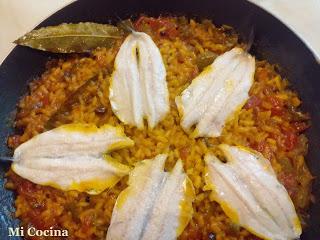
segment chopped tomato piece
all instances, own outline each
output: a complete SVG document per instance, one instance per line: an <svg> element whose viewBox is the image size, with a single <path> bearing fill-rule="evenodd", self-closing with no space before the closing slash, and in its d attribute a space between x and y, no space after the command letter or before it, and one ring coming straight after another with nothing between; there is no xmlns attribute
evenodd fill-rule
<svg viewBox="0 0 320 240"><path fill-rule="evenodd" d="M41 100L43 106L45 106L49 104L49 100L48 96L44 96Z"/></svg>
<svg viewBox="0 0 320 240"><path fill-rule="evenodd" d="M94 216L92 215L87 215L85 216L81 219L82 223L82 225L81 230L85 233L89 234L90 232L90 230L94 222Z"/></svg>
<svg viewBox="0 0 320 240"><path fill-rule="evenodd" d="M184 147L179 150L180 156L180 157L182 160L186 160L186 159L188 156L190 151L189 147Z"/></svg>
<svg viewBox="0 0 320 240"><path fill-rule="evenodd" d="M33 197L33 196L36 191L36 185L33 183L29 181L25 180L21 180L19 185L17 185L17 190L19 194L24 195L28 197Z"/></svg>
<svg viewBox="0 0 320 240"><path fill-rule="evenodd" d="M305 122L295 122L292 124L294 129L297 133L300 133L304 131L310 127L310 124L309 124Z"/></svg>
<svg viewBox="0 0 320 240"><path fill-rule="evenodd" d="M256 95L252 95L248 100L247 103L246 103L244 108L247 109L258 107L261 103L261 99L257 96Z"/></svg>
<svg viewBox="0 0 320 240"><path fill-rule="evenodd" d="M263 80L268 79L269 71L264 68L258 68L256 72L256 74L257 78Z"/></svg>
<svg viewBox="0 0 320 240"><path fill-rule="evenodd" d="M275 107L271 109L271 112L273 116L275 116L273 115L279 116L283 115L284 111L283 112L283 108L277 107Z"/></svg>
<svg viewBox="0 0 320 240"><path fill-rule="evenodd" d="M261 153L263 152L266 146L266 144L263 140L262 142L255 143L250 145L250 147L257 151Z"/></svg>
<svg viewBox="0 0 320 240"><path fill-rule="evenodd" d="M138 31L142 31L145 24L149 26L150 27L152 31L156 32L159 36L164 37L174 38L178 35L177 24L168 18L163 18L161 17L157 18L141 16L135 23L134 26Z"/></svg>
<svg viewBox="0 0 320 240"><path fill-rule="evenodd" d="M288 174L281 172L278 177L279 180L284 186L288 192L291 198L295 193L296 193L298 185L298 183L294 174L292 173L286 173Z"/></svg>
<svg viewBox="0 0 320 240"><path fill-rule="evenodd" d="M9 137L8 140L8 146L14 149L15 148L16 148L20 145L21 141L20 140L21 136L19 135L13 135Z"/></svg>
<svg viewBox="0 0 320 240"><path fill-rule="evenodd" d="M50 229L51 226L52 228L53 229L59 229L58 226L56 217L52 215L49 217L45 218L45 222L44 219L44 215L42 211L38 211L37 209L33 209L32 211L28 212L28 217L30 217L31 223L36 229L47 230L45 229ZM48 212L49 210L51 215L54 210L52 209L47 209ZM38 239L40 238L35 238Z"/></svg>
<svg viewBox="0 0 320 240"><path fill-rule="evenodd" d="M184 239L193 240L208 239L207 236L202 236L204 235L201 230L200 230L198 225L196 225L192 227L189 227L188 231L184 231L181 236L183 240Z"/></svg>
<svg viewBox="0 0 320 240"><path fill-rule="evenodd" d="M294 149L298 141L298 138L295 132L293 130L291 131L283 131L284 137L284 146L287 151L290 151Z"/></svg>
<svg viewBox="0 0 320 240"><path fill-rule="evenodd" d="M255 143L250 145L250 147L259 152L263 154L265 158L266 157L269 160L271 160L273 155L274 155L274 153L270 147L265 141L260 141L262 142Z"/></svg>
<svg viewBox="0 0 320 240"><path fill-rule="evenodd" d="M273 96L270 96L267 98L268 100L272 105L271 111L272 115L276 115L279 116L283 115L284 111L284 105L283 101L278 98Z"/></svg>

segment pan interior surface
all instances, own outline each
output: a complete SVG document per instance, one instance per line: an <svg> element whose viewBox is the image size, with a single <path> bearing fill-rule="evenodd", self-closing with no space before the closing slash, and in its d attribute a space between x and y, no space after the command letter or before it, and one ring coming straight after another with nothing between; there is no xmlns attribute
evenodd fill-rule
<svg viewBox="0 0 320 240"><path fill-rule="evenodd" d="M260 8L244 0L201 0L197 1L189 0L184 1L168 0L141 1L135 0L104 1L96 0L88 1L80 0L59 11L40 24L40 26L56 25L65 22L96 22L100 23L117 22L119 17L123 19L143 13L153 16L170 14L191 17L212 19L216 25L225 24L232 26L245 38L254 27L255 34L254 44L251 50L256 57L266 59L270 62L278 64L281 68L282 76L288 78L293 88L297 91L303 102L303 110L310 113L312 125L307 134L309 141L309 152L307 159L312 174L316 177L313 186L313 193L316 200L320 199L320 167L318 160L320 153L320 125L320 94L317 94L317 89L320 89L320 66L315 60L313 55L300 39L278 20ZM0 135L1 139L0 148L0 156L7 156L11 153L7 147L6 140L13 130L12 126L16 104L21 96L27 92L27 83L44 72L46 60L62 56L20 47L16 47L3 63L0 68ZM1 204L0 213L0 239L16 239L8 236L8 227L18 227L18 220L12 217L14 201L13 193L4 189L4 175L10 165L1 162L0 177L1 188L0 193ZM311 240L320 238L320 205L317 201L310 208L310 220L300 239Z"/></svg>

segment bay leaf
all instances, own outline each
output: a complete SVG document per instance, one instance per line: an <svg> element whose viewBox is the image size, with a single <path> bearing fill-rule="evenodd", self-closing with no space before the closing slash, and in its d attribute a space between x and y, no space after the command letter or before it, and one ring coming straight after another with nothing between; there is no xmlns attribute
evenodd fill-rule
<svg viewBox="0 0 320 240"><path fill-rule="evenodd" d="M196 60L196 63L198 67L199 71L201 71L206 67L213 63L213 62L217 57L219 55L209 50L207 50L199 55Z"/></svg>
<svg viewBox="0 0 320 240"><path fill-rule="evenodd" d="M121 29L126 33L131 33L136 30L135 29L133 22L132 23L131 19L125 19L127 20L122 20L117 23L117 27L120 29Z"/></svg>
<svg viewBox="0 0 320 240"><path fill-rule="evenodd" d="M83 22L74 24L72 23L69 24L65 23L55 26L50 26L37 29L30 32L21 37L14 42L19 45L27 46L35 49L57 53L77 53L88 52L98 47L110 47L114 44L115 40L120 39L124 35L124 31L115 26L107 24L102 24L87 22Z"/></svg>

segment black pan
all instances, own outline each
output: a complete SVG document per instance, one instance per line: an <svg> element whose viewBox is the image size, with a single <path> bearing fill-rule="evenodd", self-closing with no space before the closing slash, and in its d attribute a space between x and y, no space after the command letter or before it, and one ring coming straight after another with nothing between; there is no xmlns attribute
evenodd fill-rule
<svg viewBox="0 0 320 240"><path fill-rule="evenodd" d="M128 0L118 0L114 1L108 0L80 0L59 11L40 24L39 26L55 25L65 22L74 22L87 21L103 23L119 21L117 17L124 18L143 13L155 16L166 14L183 15L191 17L210 18L217 24L227 24L233 26L245 39L252 25L255 30L255 43L252 50L254 55L280 65L283 76L288 78L293 87L299 94L303 101L303 110L311 113L312 126L308 131L309 145L308 164L314 176L316 176L313 187L313 192L317 201L311 206L309 226L303 233L301 239L306 240L320 240L320 234L320 180L320 67L311 52L299 38L277 19L258 7L244 0L154 0L150 1ZM22 47L16 47L2 64L0 70L0 155L6 155L10 153L6 146L6 139L12 130L11 125L16 105L19 99L27 90L27 82L38 76L44 71L45 63L49 58L59 57L55 55ZM15 239L14 237L8 237L8 227L18 226L19 222L12 217L14 198L12 192L5 190L3 186L3 178L8 165L1 163L0 168L0 240Z"/></svg>

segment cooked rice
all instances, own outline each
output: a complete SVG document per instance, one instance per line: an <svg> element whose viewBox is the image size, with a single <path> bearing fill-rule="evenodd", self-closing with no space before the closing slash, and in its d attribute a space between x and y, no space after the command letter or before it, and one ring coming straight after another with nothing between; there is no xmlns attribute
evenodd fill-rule
<svg viewBox="0 0 320 240"><path fill-rule="evenodd" d="M204 138L192 139L179 127L180 119L174 100L199 72L196 62L197 56L207 50L220 54L239 44L237 36L227 27L217 28L207 20L200 23L192 21L178 25L179 34L175 37L160 37L154 32L149 32L160 49L167 69L167 79L170 95L171 112L155 129L142 131L137 128L123 125L112 112L108 98L110 74L113 68L113 61L121 43L120 41L111 49L98 49L89 56L75 56L50 63L46 72L38 79L31 83L29 94L23 97L19 103L15 128L22 130L22 134L11 136L8 141L10 147L15 147L36 135L46 130L46 123L72 93L91 77L98 74L98 81L88 85L78 99L71 107L69 112L60 116L55 126L72 122L120 125L124 127L126 134L136 142L134 147L113 152L112 156L122 162L130 165L147 158L151 158L160 153L169 153L165 169L170 170L179 157L183 160L184 168L194 185L196 192L193 218L179 239L209 239L209 235L215 234L217 239L259 239L231 222L210 194L210 191L203 191L204 183L204 155L208 152L220 154L216 147L221 142L251 147L263 153L271 162L279 178L288 190L302 219L310 200L310 184L312 178L304 160L307 150L307 141L305 136L296 131L290 135L294 128L294 114L288 107L294 109L300 105L300 101L295 93L288 88L288 82L277 73L274 66L264 61L258 61L256 71L254 84L250 92L251 97L248 103L226 126L221 137L214 139ZM15 215L22 221L23 226L32 225L39 229L48 229L52 226L57 229L69 229L69 239L105 239L113 208L118 195L126 186L127 178L122 179L115 187L96 196L92 196L74 191L66 192L34 184L9 171L7 186L17 192ZM282 109L277 106L274 99L283 103ZM170 21L176 23L181 20L170 17Z"/></svg>

